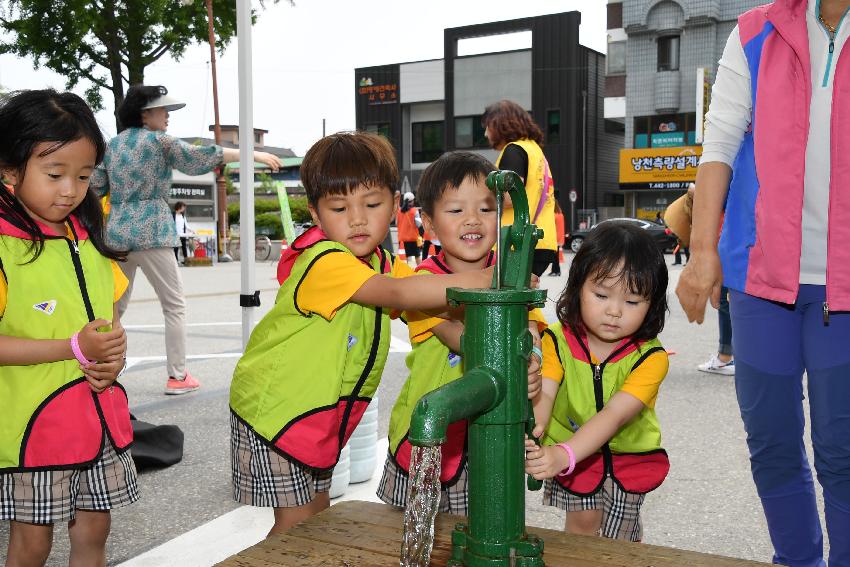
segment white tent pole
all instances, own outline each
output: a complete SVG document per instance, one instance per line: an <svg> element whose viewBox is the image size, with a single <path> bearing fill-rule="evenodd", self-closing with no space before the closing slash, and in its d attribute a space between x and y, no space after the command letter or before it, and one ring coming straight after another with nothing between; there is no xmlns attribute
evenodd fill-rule
<svg viewBox="0 0 850 567"><path fill-rule="evenodd" d="M254 206L254 159L253 113L251 0L236 0L237 12L238 64L239 97L240 201L240 246L241 268L241 294L243 298L254 294L256 289L255 276L255 229ZM253 327L254 307L242 307L242 336L243 350L246 346Z"/></svg>

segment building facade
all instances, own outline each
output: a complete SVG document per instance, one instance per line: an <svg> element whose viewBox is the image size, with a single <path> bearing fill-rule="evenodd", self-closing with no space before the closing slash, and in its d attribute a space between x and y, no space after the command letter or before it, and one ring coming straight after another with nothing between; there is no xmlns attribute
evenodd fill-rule
<svg viewBox="0 0 850 567"><path fill-rule="evenodd" d="M552 171L561 207L569 216L571 191L575 191L574 216L570 227L602 206L614 204L619 197L617 181L617 153L622 144L622 135L606 131L603 116L605 56L579 44L580 12L564 13L444 29L444 58L355 69L356 128L383 134L394 144L402 174L402 191L415 190L423 169L444 152L459 149L476 151L494 162L498 154L488 146L480 120L486 106L501 99L512 99L528 111L544 132L544 150ZM496 38L503 50L478 52L473 44L478 38Z"/></svg>
<svg viewBox="0 0 850 567"><path fill-rule="evenodd" d="M686 190L688 184L694 180L702 142L702 125L710 96L710 88L727 39L741 13L763 3L765 0L608 0L608 65L606 77L605 119L621 123L625 143L619 161L619 187L623 194L624 213L629 216L651 219Z"/></svg>

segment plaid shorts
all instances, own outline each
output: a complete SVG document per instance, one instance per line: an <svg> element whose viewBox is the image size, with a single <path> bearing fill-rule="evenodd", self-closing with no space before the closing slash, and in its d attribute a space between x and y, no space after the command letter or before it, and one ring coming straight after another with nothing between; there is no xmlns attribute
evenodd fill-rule
<svg viewBox="0 0 850 567"><path fill-rule="evenodd" d="M408 484L409 475L400 468L390 454L388 454L381 479L376 494L384 502L394 506L405 507L407 502ZM461 515L468 515L468 464L464 462L464 467L456 482L446 487L444 483L441 487L441 497L438 511Z"/></svg>
<svg viewBox="0 0 850 567"><path fill-rule="evenodd" d="M543 504L571 512L602 509L602 521L600 535L607 538L631 541L642 541L642 525L640 517L640 510L646 494L637 494L626 492L608 476L600 490L591 496L578 496L571 494L553 479L546 480L544 484Z"/></svg>
<svg viewBox="0 0 850 567"><path fill-rule="evenodd" d="M255 506L281 508L301 506L310 503L318 493L329 492L332 478L332 470L324 471L309 468L289 461L269 447L253 430L240 420L231 412L231 452L232 480L235 500L240 503Z"/></svg>
<svg viewBox="0 0 850 567"><path fill-rule="evenodd" d="M33 524L49 524L74 520L76 510L106 511L127 505L139 499L136 470L129 450L118 454L105 434L101 457L88 467L76 469L44 470L40 471L0 473L0 520L9 520Z"/></svg>

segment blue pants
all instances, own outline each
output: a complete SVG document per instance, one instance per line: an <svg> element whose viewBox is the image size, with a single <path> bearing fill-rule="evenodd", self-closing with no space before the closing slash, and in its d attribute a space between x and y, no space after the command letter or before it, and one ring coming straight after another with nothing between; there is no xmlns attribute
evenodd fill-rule
<svg viewBox="0 0 850 567"><path fill-rule="evenodd" d="M721 286L718 310L719 336L719 341L718 354L729 355L733 355L732 337L733 335L728 296L729 289L724 286Z"/></svg>
<svg viewBox="0 0 850 567"><path fill-rule="evenodd" d="M796 567L824 567L822 537L812 477L804 447L803 372L807 373L809 402L815 465L818 480L824 491L826 525L830 540L830 567L850 567L850 312L830 312L828 326L824 321L823 307L825 286L802 285L795 305L786 305L756 298L737 291L731 291L731 313L734 332L733 341L736 360L736 390L749 446L752 474L762 503L775 552L773 563Z"/></svg>

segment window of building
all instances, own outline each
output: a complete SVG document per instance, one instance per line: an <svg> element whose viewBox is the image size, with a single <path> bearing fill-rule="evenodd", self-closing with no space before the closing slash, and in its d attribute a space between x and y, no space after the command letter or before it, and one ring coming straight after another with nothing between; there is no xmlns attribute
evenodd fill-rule
<svg viewBox="0 0 850 567"><path fill-rule="evenodd" d="M412 162L417 163L425 163L433 161L439 157L444 151L444 125L443 121L434 121L430 122L420 122L411 124L412 151Z"/></svg>
<svg viewBox="0 0 850 567"><path fill-rule="evenodd" d="M489 144L484 133L484 128L481 124L481 116L455 117L455 148L488 148Z"/></svg>
<svg viewBox="0 0 850 567"><path fill-rule="evenodd" d="M607 5L607 29L622 28L623 26L623 6L622 2L616 3L609 2Z"/></svg>
<svg viewBox="0 0 850 567"><path fill-rule="evenodd" d="M365 127L365 131L371 133L378 134L390 140L390 123L374 123L372 124L367 124Z"/></svg>
<svg viewBox="0 0 850 567"><path fill-rule="evenodd" d="M624 74L626 71L626 41L618 41L616 42L609 42L608 45L606 60L607 70L608 75Z"/></svg>
<svg viewBox="0 0 850 567"><path fill-rule="evenodd" d="M260 133L255 133L254 136L254 143L257 144L261 144L261 137L262 137Z"/></svg>
<svg viewBox="0 0 850 567"><path fill-rule="evenodd" d="M673 71L679 69L679 58L680 36L665 36L657 38L657 52L658 56L657 63L657 71Z"/></svg>
<svg viewBox="0 0 850 567"><path fill-rule="evenodd" d="M691 145L695 144L695 126L696 114L692 113L665 114L634 117L634 131L633 148L661 147L669 147ZM608 120L606 120L606 132L608 128Z"/></svg>
<svg viewBox="0 0 850 567"><path fill-rule="evenodd" d="M527 49L532 49L532 30L524 31L510 32L477 37L462 38L457 41L457 56L459 57Z"/></svg>
<svg viewBox="0 0 850 567"><path fill-rule="evenodd" d="M546 133L546 144L560 144L560 110L547 110Z"/></svg>

